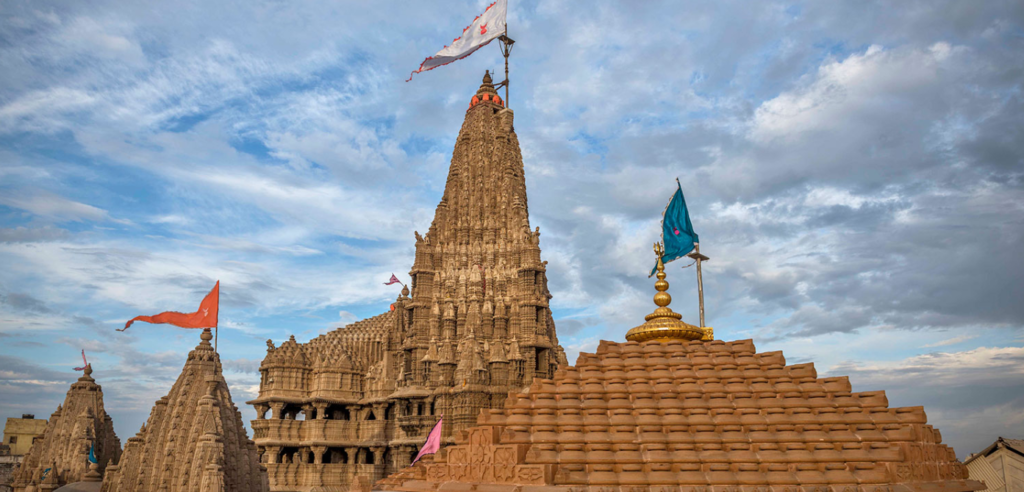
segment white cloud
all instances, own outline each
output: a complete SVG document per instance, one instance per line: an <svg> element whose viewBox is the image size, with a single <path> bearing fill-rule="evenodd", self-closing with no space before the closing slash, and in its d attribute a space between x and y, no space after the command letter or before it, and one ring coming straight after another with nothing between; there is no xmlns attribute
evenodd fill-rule
<svg viewBox="0 0 1024 492"><path fill-rule="evenodd" d="M975 334L966 334L955 337L943 340L933 343L924 345L923 348L931 348L947 346L954 345L970 340L974 339L979 336Z"/></svg>
<svg viewBox="0 0 1024 492"><path fill-rule="evenodd" d="M6 205L22 209L39 216L65 221L79 221L83 220L98 221L108 220L109 216L107 211L93 206L70 200L55 194L42 190L24 190L22 191L0 196L0 204Z"/></svg>
<svg viewBox="0 0 1024 492"><path fill-rule="evenodd" d="M895 101L902 98L913 98L913 93L940 82L951 56L966 55L968 50L963 47L952 47L946 43L938 43L926 50L901 49L893 51L873 44L862 54L855 54L843 60L833 60L822 65L808 84L763 103L754 114L750 135L755 141L764 142L777 138L795 139L819 132L830 132L839 129L850 130L849 119L858 119L885 114L898 114L899 108Z"/></svg>

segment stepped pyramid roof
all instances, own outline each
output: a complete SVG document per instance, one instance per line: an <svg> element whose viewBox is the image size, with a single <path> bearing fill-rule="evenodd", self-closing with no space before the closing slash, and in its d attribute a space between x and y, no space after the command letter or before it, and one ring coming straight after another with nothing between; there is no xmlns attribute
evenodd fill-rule
<svg viewBox="0 0 1024 492"><path fill-rule="evenodd" d="M114 431L111 418L104 409L102 389L92 376L93 370L89 363L80 378L71 385L64 401L50 417L42 437L34 443L13 476L13 488L19 492L29 487L35 487L41 490L52 490L62 485L83 480L89 472L88 461L90 449L94 449L95 455L100 464L98 472L102 473L106 462L118 462L121 452L121 444ZM51 488L39 487L42 482L48 482L44 485Z"/></svg>
<svg viewBox="0 0 1024 492"><path fill-rule="evenodd" d="M119 466L108 466L103 485L103 492L251 492L266 492L268 488L265 470L259 463L255 445L247 436L238 410L232 402L218 355L210 344L212 335L207 328L201 335L201 342L189 354L183 370L168 394L157 401L148 420L136 435L127 441Z"/></svg>
<svg viewBox="0 0 1024 492"><path fill-rule="evenodd" d="M665 342L602 342L594 354L581 353L576 365L559 370L553 379L535 381L528 391L506 401L506 408L482 412L477 426L462 433L430 463L419 464L377 483L384 490L431 491L448 482L495 484L487 491L513 491L524 485L545 486L534 490L599 491L704 491L708 490L818 492L964 491L984 489L984 485L968 479L967 469L956 460L953 449L941 443L941 432L928 424L923 407L890 408L883 391L853 393L847 377L818 378L813 364L786 365L782 352L757 353L751 340L709 342L672 340Z"/></svg>
<svg viewBox="0 0 1024 492"><path fill-rule="evenodd" d="M413 492L471 490L494 492L708 492L963 492L985 489L982 483L968 479L968 469L956 459L953 449L941 443L941 432L928 424L923 407L889 408L884 391L854 392L847 377L819 378L813 364L786 365L782 352L757 353L751 340L727 342L702 339L709 333L680 321L681 316L667 307L671 300L662 263L659 258L655 312L646 317L647 323L628 332L629 343L601 342L595 354L581 353L575 367L561 367L551 379L535 379L527 392L508 397L503 409L481 410L476 426L459 432L454 445L442 449L433 457L378 482L378 488Z"/></svg>

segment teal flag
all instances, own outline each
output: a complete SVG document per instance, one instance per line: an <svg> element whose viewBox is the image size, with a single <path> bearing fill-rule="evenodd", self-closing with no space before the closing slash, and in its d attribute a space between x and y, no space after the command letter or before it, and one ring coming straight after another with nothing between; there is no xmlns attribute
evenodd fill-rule
<svg viewBox="0 0 1024 492"><path fill-rule="evenodd" d="M90 451L89 455L88 460L91 463L98 463L94 452L94 443L91 443Z"/></svg>
<svg viewBox="0 0 1024 492"><path fill-rule="evenodd" d="M662 262L666 264L691 252L699 241L699 237L693 229L681 187L677 180L678 188L665 210L662 223L662 240L664 247ZM656 273L657 267L656 264L649 277Z"/></svg>

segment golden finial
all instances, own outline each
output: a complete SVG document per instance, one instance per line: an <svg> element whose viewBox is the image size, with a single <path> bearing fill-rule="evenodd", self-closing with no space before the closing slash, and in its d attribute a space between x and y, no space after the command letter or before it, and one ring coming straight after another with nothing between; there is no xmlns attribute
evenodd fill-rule
<svg viewBox="0 0 1024 492"><path fill-rule="evenodd" d="M654 286L658 292L654 295L654 301L658 308L652 313L645 317L645 323L630 330L626 335L626 340L641 342L652 340L665 341L674 339L691 340L700 340L704 335L704 331L700 328L681 321L681 315L672 311L668 306L671 301L671 296L667 292L669 284L665 279L664 265L662 261L663 247L660 243L654 243L654 251L657 256L657 281Z"/></svg>
<svg viewBox="0 0 1024 492"><path fill-rule="evenodd" d="M478 90L476 94L480 96L484 94L488 94L497 95L497 92L494 87L492 78L487 70L486 72L481 85Z"/></svg>

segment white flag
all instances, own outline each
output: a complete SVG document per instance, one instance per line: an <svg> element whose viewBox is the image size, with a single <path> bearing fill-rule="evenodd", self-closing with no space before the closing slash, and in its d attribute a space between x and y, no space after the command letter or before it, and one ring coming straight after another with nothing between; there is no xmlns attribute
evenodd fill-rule
<svg viewBox="0 0 1024 492"><path fill-rule="evenodd" d="M426 58L419 68L413 74L429 70L452 62L468 56L494 39L506 33L506 22L507 0L498 0L488 6L484 13L476 17L471 25L464 29L462 35L454 40L450 46L446 46L432 57ZM413 78L411 74L407 82Z"/></svg>

